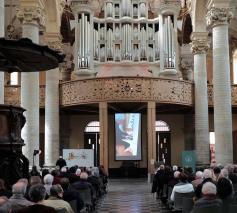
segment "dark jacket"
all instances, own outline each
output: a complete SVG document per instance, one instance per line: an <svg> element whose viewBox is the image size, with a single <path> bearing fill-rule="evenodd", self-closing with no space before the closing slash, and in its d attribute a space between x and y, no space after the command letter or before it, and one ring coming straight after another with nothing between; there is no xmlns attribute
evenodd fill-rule
<svg viewBox="0 0 237 213"><path fill-rule="evenodd" d="M54 208L38 204L37 204L23 208L16 212L19 213L56 213L56 210Z"/></svg>

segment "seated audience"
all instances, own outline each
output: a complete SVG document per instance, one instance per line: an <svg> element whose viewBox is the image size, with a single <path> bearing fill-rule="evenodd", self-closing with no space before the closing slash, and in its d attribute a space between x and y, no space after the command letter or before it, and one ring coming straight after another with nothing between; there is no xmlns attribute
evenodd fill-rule
<svg viewBox="0 0 237 213"><path fill-rule="evenodd" d="M205 169L203 172L203 179L202 183L197 186L195 190L195 195L196 199L197 199L201 198L202 194L202 187L204 183L208 182L212 182L213 184L217 184L216 183L213 179L213 173L211 169Z"/></svg>
<svg viewBox="0 0 237 213"><path fill-rule="evenodd" d="M54 178L51 174L49 174L45 175L45 176L43 180L44 180L44 186L48 195L50 195L50 189L51 189Z"/></svg>
<svg viewBox="0 0 237 213"><path fill-rule="evenodd" d="M229 179L228 181L228 179L223 177L224 178L219 178L218 182L217 183L217 193L219 197L219 198L224 199L229 198L227 197L232 197L233 195L233 188L231 183Z"/></svg>
<svg viewBox="0 0 237 213"><path fill-rule="evenodd" d="M191 183L192 183L194 188L195 188L200 184L202 183L203 179L203 172L199 171L197 171L195 175L195 180L192 181Z"/></svg>
<svg viewBox="0 0 237 213"><path fill-rule="evenodd" d="M216 197L217 190L215 184L214 184L211 182L207 182L203 184L202 191L202 197L198 200L195 203L193 209L194 212L196 208L197 209L213 206L217 206L221 208L222 208L222 201Z"/></svg>
<svg viewBox="0 0 237 213"><path fill-rule="evenodd" d="M35 204L21 209L16 213L56 213L55 209L51 207L46 206L42 204L44 200L46 195L46 191L45 187L41 184L38 184L34 185L30 188L29 195L31 201Z"/></svg>
<svg viewBox="0 0 237 213"><path fill-rule="evenodd" d="M64 193L63 194L63 200L67 201L68 202L75 200L77 201L77 211L80 212L80 210L84 207L84 203L79 194L76 190L71 188L70 185L69 179L67 178L63 178L60 180L60 184L63 189Z"/></svg>
<svg viewBox="0 0 237 213"><path fill-rule="evenodd" d="M12 195L11 191L7 190L5 183L6 182L2 179L0 179L0 196L6 196L8 198L12 196Z"/></svg>
<svg viewBox="0 0 237 213"><path fill-rule="evenodd" d="M53 183L53 185L58 184L60 183L60 179L61 179L59 170L55 170L57 169L53 170L52 169L51 174L54 178Z"/></svg>
<svg viewBox="0 0 237 213"><path fill-rule="evenodd" d="M174 201L174 196L175 192L181 193L185 193L194 192L194 190L193 185L188 182L188 178L186 174L182 172L179 176L179 180L180 182L174 186L173 191L172 189L171 198L170 196L171 201Z"/></svg>
<svg viewBox="0 0 237 213"><path fill-rule="evenodd" d="M72 184L72 187L77 190L89 188L91 189L91 194L92 192L92 187L91 183L90 183L87 181L88 175L86 172L82 172L80 176L80 180Z"/></svg>
<svg viewBox="0 0 237 213"><path fill-rule="evenodd" d="M47 206L54 207L52 208L59 209L66 209L66 212L69 213L74 213L74 212L71 207L70 204L62 199L63 197L63 190L61 186L62 185L57 184L55 185L53 185L50 190L50 195L48 199L43 201L42 203Z"/></svg>
<svg viewBox="0 0 237 213"><path fill-rule="evenodd" d="M26 192L27 185L23 182L18 182L12 186L12 191L13 195L9 198L9 202L10 200L12 210L15 211L23 207L29 206L34 204L28 200L24 197Z"/></svg>
<svg viewBox="0 0 237 213"><path fill-rule="evenodd" d="M7 197L5 196L0 196L0 213L11 213L12 211L11 212L11 207L10 202L9 202Z"/></svg>
<svg viewBox="0 0 237 213"><path fill-rule="evenodd" d="M218 181L219 175L220 177L221 169L218 167L214 167L213 171L214 173L214 180L217 181Z"/></svg>

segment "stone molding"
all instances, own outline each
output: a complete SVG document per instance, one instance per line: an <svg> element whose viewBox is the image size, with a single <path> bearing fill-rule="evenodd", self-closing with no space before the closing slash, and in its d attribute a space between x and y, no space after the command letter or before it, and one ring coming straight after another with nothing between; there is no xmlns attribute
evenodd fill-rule
<svg viewBox="0 0 237 213"><path fill-rule="evenodd" d="M16 11L17 18L24 24L36 24L43 27L45 26L45 10L40 7L32 6L28 6L26 7L18 8Z"/></svg>
<svg viewBox="0 0 237 213"><path fill-rule="evenodd" d="M214 27L220 25L226 25L230 23L230 21L233 17L233 8L225 8L211 7L208 11L206 16L207 26Z"/></svg>
<svg viewBox="0 0 237 213"><path fill-rule="evenodd" d="M191 36L192 44L191 49L193 54L195 55L196 54L206 54L207 52L210 47L208 40L208 33L206 32L194 32L194 34L193 32Z"/></svg>

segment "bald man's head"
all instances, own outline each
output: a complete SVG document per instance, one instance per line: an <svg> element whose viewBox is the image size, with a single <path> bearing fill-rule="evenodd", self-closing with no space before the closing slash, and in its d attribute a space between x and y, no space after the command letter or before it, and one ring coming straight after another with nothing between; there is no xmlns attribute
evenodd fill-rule
<svg viewBox="0 0 237 213"><path fill-rule="evenodd" d="M23 182L18 182L12 186L12 193L15 194L20 194L24 195L26 191L26 184Z"/></svg>

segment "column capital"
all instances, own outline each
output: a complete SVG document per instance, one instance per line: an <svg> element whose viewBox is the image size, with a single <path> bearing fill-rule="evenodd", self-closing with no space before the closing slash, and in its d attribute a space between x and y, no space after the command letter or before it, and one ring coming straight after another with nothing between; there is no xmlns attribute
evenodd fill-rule
<svg viewBox="0 0 237 213"><path fill-rule="evenodd" d="M158 12L162 14L168 14L172 13L177 16L179 15L181 7L180 1L179 0L171 1L164 0L160 0L159 9L158 7Z"/></svg>
<svg viewBox="0 0 237 213"><path fill-rule="evenodd" d="M19 20L24 24L33 24L45 27L45 10L43 8L35 6L26 6L24 7L18 8L16 11L16 15Z"/></svg>
<svg viewBox="0 0 237 213"><path fill-rule="evenodd" d="M220 25L228 25L233 17L233 8L227 7L228 8L211 7L208 11L206 16L207 26L214 27Z"/></svg>
<svg viewBox="0 0 237 213"><path fill-rule="evenodd" d="M60 34L56 33L46 33L45 36L45 44L49 46L49 48L53 49L57 51L61 51L62 53L62 45L63 47L62 40L62 36Z"/></svg>
<svg viewBox="0 0 237 213"><path fill-rule="evenodd" d="M206 32L193 32L191 36L192 44L191 49L193 54L203 54L207 53L208 50L210 46L208 40L208 33Z"/></svg>

